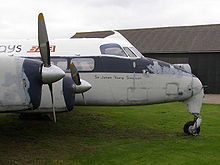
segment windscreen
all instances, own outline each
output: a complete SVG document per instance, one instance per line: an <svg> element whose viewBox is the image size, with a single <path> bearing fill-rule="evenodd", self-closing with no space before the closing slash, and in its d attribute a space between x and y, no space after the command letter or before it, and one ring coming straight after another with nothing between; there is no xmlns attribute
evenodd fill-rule
<svg viewBox="0 0 220 165"><path fill-rule="evenodd" d="M112 43L110 44L105 44L100 46L101 55L102 54L106 54L111 55L122 56L126 57L127 56L123 49L122 49L120 45Z"/></svg>

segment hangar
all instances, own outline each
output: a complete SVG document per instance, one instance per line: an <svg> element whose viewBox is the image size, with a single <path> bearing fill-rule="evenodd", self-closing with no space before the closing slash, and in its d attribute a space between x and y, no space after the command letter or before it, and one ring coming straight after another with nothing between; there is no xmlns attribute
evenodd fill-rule
<svg viewBox="0 0 220 165"><path fill-rule="evenodd" d="M131 42L144 56L153 58L165 61L171 63L175 64L182 63L186 63L190 64L193 73L198 77L199 77L203 84L207 86L205 93L220 94L220 24L214 24L212 25L186 26L174 27L151 28L137 29L121 30L117 30ZM114 32L108 31L98 31L96 32L83 32L77 33L71 38L102 38L108 36Z"/></svg>

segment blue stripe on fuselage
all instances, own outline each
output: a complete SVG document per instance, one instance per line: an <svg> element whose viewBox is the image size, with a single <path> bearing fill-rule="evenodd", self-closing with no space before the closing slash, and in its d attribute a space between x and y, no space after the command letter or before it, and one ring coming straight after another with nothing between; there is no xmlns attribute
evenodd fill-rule
<svg viewBox="0 0 220 165"><path fill-rule="evenodd" d="M94 59L95 65L93 70L89 71L80 71L79 69L79 72L103 72L124 73L140 73L161 74L170 74L175 75L173 74L179 75L192 76L192 74L174 67L170 64L165 62L149 58L141 57L143 58L131 58L112 56L107 56L104 55L100 56L78 56L73 57L67 56L51 57L51 62L63 61L61 62L66 61L67 63L66 69L64 69L66 73L70 73L69 67L70 61L75 58L90 58ZM36 58L39 59L41 58Z"/></svg>

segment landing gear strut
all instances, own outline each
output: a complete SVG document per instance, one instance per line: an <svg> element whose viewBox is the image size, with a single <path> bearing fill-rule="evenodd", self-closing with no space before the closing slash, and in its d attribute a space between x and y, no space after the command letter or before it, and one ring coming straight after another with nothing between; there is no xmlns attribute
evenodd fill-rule
<svg viewBox="0 0 220 165"><path fill-rule="evenodd" d="M186 134L189 135L195 136L199 135L200 131L200 125L202 120L199 114L194 114L195 118L194 117L194 121L190 121L185 124L183 129Z"/></svg>

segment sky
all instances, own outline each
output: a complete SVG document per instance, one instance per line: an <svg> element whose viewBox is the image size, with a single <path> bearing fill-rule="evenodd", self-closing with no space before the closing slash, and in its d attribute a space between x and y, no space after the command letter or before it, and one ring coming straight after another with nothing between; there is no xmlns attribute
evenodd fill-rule
<svg viewBox="0 0 220 165"><path fill-rule="evenodd" d="M41 11L44 15L47 27L48 33L50 39L61 38L69 38L77 32L108 30L131 29L156 27L179 26L214 24L220 24L220 0L0 0L0 39L33 39L37 38L37 16Z"/></svg>

